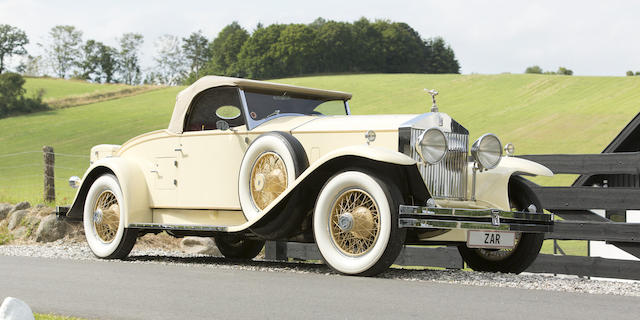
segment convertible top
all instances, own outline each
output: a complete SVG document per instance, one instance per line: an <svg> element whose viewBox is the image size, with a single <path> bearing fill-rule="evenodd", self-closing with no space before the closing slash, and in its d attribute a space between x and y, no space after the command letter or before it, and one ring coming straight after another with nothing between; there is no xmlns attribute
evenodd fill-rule
<svg viewBox="0 0 640 320"><path fill-rule="evenodd" d="M285 91L292 94L297 94L317 98L322 98L330 100L348 100L353 96L349 93L289 85L270 82L228 77L216 76L204 76L190 86L183 90L177 95L176 102L168 130L175 133L182 133L185 115L192 100L198 93L210 88L226 86L237 87L243 89L265 91Z"/></svg>

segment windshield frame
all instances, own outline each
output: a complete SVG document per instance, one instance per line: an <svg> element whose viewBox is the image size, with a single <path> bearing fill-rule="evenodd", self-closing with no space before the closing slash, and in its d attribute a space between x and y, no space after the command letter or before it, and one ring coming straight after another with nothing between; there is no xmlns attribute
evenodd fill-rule
<svg viewBox="0 0 640 320"><path fill-rule="evenodd" d="M245 119L245 124L248 130L252 130L261 124L276 118L288 116L306 116L305 114L299 113L281 113L271 116L266 117L262 119L257 120L250 118L250 112L248 104L246 98L244 89L239 88L241 102ZM345 114L350 116L350 109L348 104L348 100L340 99L332 99L326 101L342 101L344 106Z"/></svg>

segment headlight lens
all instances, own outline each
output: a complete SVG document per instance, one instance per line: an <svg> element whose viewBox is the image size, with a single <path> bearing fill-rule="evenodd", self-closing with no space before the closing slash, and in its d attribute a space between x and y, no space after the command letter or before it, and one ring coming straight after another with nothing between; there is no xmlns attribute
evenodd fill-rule
<svg viewBox="0 0 640 320"><path fill-rule="evenodd" d="M443 159L447 152L448 146L446 138L443 132L439 129L435 128L427 129L419 138L418 143L416 150L424 162L429 164L433 164L437 163Z"/></svg>
<svg viewBox="0 0 640 320"><path fill-rule="evenodd" d="M502 155L502 148L500 140L493 134L488 133L482 136L477 140L473 143L471 150L472 155L479 164L481 169L492 169L496 167L499 163L501 159Z"/></svg>

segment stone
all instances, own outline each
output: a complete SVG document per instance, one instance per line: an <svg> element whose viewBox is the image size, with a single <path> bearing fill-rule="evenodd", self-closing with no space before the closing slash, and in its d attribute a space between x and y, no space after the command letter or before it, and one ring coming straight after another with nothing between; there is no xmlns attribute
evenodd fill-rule
<svg viewBox="0 0 640 320"><path fill-rule="evenodd" d="M19 210L17 211L13 211L10 216L9 219L8 230L12 230L19 226L23 218L27 215L28 211L26 210Z"/></svg>
<svg viewBox="0 0 640 320"><path fill-rule="evenodd" d="M43 207L38 209L34 211L37 216L44 217L49 215L55 213L55 209L50 207Z"/></svg>
<svg viewBox="0 0 640 320"><path fill-rule="evenodd" d="M14 240L17 239L24 239L27 235L27 227L23 226L19 226L10 232L12 235ZM2 319L1 317L0 320Z"/></svg>
<svg viewBox="0 0 640 320"><path fill-rule="evenodd" d="M28 305L23 301L16 298L10 297L6 297L0 307L0 319L5 320L34 320L34 316L32 311Z"/></svg>
<svg viewBox="0 0 640 320"><path fill-rule="evenodd" d="M199 254L217 256L222 256L222 255L216 246L215 242L212 238L204 237L196 237L191 236L181 239L180 246L183 251L187 253L194 254Z"/></svg>
<svg viewBox="0 0 640 320"><path fill-rule="evenodd" d="M4 220L13 209L13 206L9 204L5 203L1 203L3 204L0 204L0 220Z"/></svg>
<svg viewBox="0 0 640 320"><path fill-rule="evenodd" d="M23 210L27 209L31 207L31 205L28 201L24 201L15 205L12 211L14 212L19 210Z"/></svg>
<svg viewBox="0 0 640 320"><path fill-rule="evenodd" d="M68 227L67 223L60 219L54 214L42 218L36 232L36 242L51 242L65 237Z"/></svg>

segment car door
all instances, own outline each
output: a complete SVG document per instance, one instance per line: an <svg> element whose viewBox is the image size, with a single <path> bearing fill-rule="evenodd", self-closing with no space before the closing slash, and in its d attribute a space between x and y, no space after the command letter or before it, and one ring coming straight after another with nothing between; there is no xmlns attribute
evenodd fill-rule
<svg viewBox="0 0 640 320"><path fill-rule="evenodd" d="M241 161L247 146L245 141L247 134L239 96L239 89L230 87L210 88L194 98L186 117L184 132L180 138L180 144L178 148L177 170L178 174L177 183L179 208L208 209L240 210L238 195L238 177Z"/></svg>

